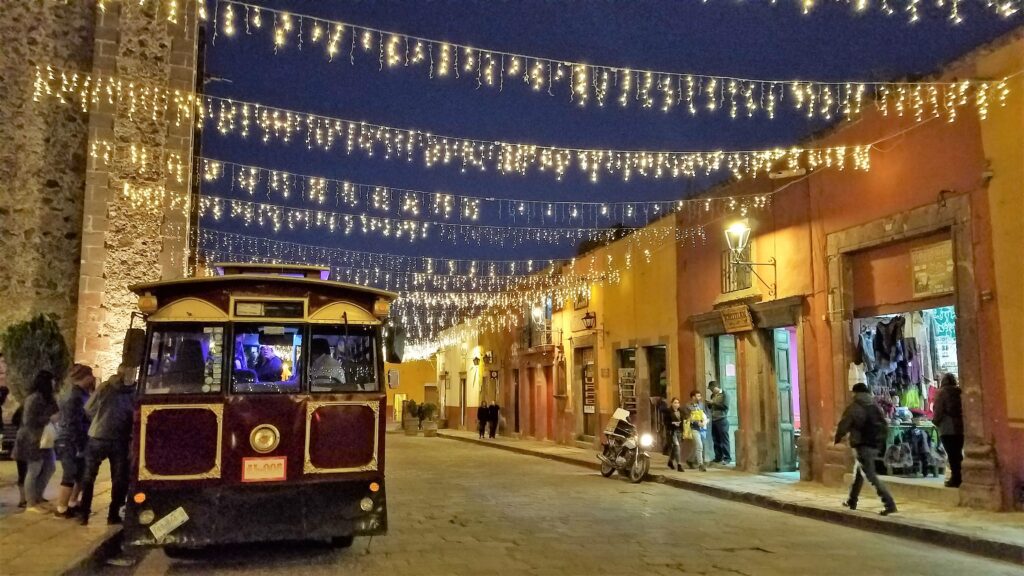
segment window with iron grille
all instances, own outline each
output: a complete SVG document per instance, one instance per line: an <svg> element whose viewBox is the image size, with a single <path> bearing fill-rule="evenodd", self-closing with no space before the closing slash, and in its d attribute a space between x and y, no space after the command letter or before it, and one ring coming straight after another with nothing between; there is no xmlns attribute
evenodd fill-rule
<svg viewBox="0 0 1024 576"><path fill-rule="evenodd" d="M749 244L738 256L734 256L733 252L729 250L723 251L721 261L721 277L722 293L727 293L752 288L752 275L749 267L742 264L734 264L736 260L747 262L751 261Z"/></svg>

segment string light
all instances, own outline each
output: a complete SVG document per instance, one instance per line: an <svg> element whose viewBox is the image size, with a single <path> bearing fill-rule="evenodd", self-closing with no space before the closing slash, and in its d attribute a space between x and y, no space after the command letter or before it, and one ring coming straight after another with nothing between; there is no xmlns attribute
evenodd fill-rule
<svg viewBox="0 0 1024 576"><path fill-rule="evenodd" d="M602 107L610 90L618 89L618 103L625 108L635 99L642 109L657 109L665 113L682 108L695 115L699 110L712 114L721 108L717 99L728 98L727 108L730 118L763 116L774 120L777 111L773 104L788 98L794 102L793 110L810 120L830 120L834 115L852 119L862 110L866 98L877 99L884 89L890 92L899 87L912 91L919 89L945 92L956 90L959 82L922 81L918 82L831 81L751 78L624 68L582 63L479 48L350 24L233 0L223 0L225 17L221 19L221 27L227 37L233 37L235 13L246 12L246 19L253 19L252 10L272 12L289 22L295 20L309 29L332 28L362 38L363 50L383 69L408 68L426 65L424 58L405 58L408 46L415 45L420 52L438 50L442 55L440 63L429 62L429 77L447 77L450 71L459 78L459 67L448 53L462 53L462 77L475 79L477 89L484 85L502 90L506 80L517 80L523 63L530 63L523 80L536 92L551 94L564 80L569 102L584 108L593 100ZM275 28L271 37L275 53L293 36L301 44L301 26ZM1015 12L1007 4L1019 5L1022 0L985 0L989 8L1008 17ZM935 0L937 6L950 8L951 19L960 19L958 0ZM917 21L920 0L904 0L910 21ZM940 114L939 107L927 107L922 103L912 109L915 116ZM708 95L705 106L700 108L692 105L694 91ZM685 82L688 88L687 106L675 94ZM972 92L980 91L985 80L966 80ZM609 72L620 81L609 87ZM804 0L804 11L813 9L813 2ZM770 110L759 104L765 101L773 102ZM655 105L655 91L660 92L660 105ZM333 51L327 45L328 60L333 60ZM821 101L817 94L828 95Z"/></svg>
<svg viewBox="0 0 1024 576"><path fill-rule="evenodd" d="M516 227L474 224L462 224L410 219L398 219L371 215L307 209L254 201L204 195L199 198L198 208L200 216L212 217L216 222L229 218L248 227L257 227L275 233L285 230L316 230L348 236L358 233L365 235L379 235L386 238L405 239L411 242L428 238L434 229L442 241L455 244L460 243L506 247L535 243L551 245L575 245L581 242L609 242L626 232L645 239L653 237L663 239L672 236L679 242L694 242L698 236L694 228L686 227L668 229L659 227L630 228L552 227Z"/></svg>
<svg viewBox="0 0 1024 576"><path fill-rule="evenodd" d="M615 202L567 201L535 201L464 195L396 188L300 174L240 163L229 162L202 157L200 171L204 182L213 183L226 179L251 195L262 190L270 200L278 195L283 198L298 197L309 203L321 206L328 202L351 209L361 208L375 212L386 212L405 217L415 217L421 214L443 221L449 221L457 214L462 221L509 221L513 223L568 224L588 223L595 226L621 223L644 224L667 213L688 211L694 214L699 213L704 201L691 199ZM767 195L713 198L717 210L727 206L730 211L737 205L754 209L764 206Z"/></svg>
<svg viewBox="0 0 1024 576"><path fill-rule="evenodd" d="M848 166L855 170L870 170L869 145L814 148L799 147L728 151L663 151L586 149L499 142L435 135L431 133L359 122L210 96L198 99L192 94L155 88L138 89L134 84L113 78L61 73L49 68L37 70L34 98L52 97L62 102L74 101L86 111L105 98L156 116L169 115L172 123L194 122L197 127L209 126L225 136L234 134L246 138L254 129L262 142L287 144L299 140L308 147L329 151L342 147L347 154L359 152L371 157L411 161L419 157L426 168L438 165L459 165L462 171L492 169L503 175L524 175L535 171L552 174L559 180L572 168L596 182L603 175L615 175L626 181L637 176L652 179L674 179L706 176L725 171L737 179L765 175L781 162L792 168L801 167L811 171L821 166ZM989 98L976 98L977 105L987 110Z"/></svg>

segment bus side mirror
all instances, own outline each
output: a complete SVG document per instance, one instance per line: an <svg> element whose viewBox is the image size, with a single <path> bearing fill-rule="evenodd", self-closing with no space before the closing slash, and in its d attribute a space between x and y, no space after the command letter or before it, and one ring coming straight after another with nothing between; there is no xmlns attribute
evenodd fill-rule
<svg viewBox="0 0 1024 576"><path fill-rule="evenodd" d="M140 328L131 328L126 331L122 352L122 362L132 368L137 368L141 366L144 359L146 339L146 331Z"/></svg>
<svg viewBox="0 0 1024 576"><path fill-rule="evenodd" d="M402 358L404 354L405 340L405 332L404 328L392 325L386 325L385 330L384 344L385 350L385 361L389 363L397 364L402 362Z"/></svg>

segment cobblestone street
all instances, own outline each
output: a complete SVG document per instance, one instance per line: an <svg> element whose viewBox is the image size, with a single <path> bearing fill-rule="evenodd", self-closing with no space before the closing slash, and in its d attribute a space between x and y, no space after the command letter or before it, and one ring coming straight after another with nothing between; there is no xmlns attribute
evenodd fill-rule
<svg viewBox="0 0 1024 576"><path fill-rule="evenodd" d="M968 573L993 575L1021 573L1019 567L898 538L882 536L650 483L632 485L619 478L607 479L579 467L453 441L388 435L389 534L375 539L359 538L350 550L336 550L321 545L281 545L220 549L189 561L171 561L159 551L150 552L134 567L134 574L266 574L297 573L510 575L515 574L645 574L828 574L832 576L896 573L906 576ZM128 569L108 568L108 574L127 574Z"/></svg>

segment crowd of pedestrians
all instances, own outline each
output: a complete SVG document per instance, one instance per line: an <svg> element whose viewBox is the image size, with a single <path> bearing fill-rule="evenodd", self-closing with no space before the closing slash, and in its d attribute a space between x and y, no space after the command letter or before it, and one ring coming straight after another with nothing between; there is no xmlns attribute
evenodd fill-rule
<svg viewBox="0 0 1024 576"><path fill-rule="evenodd" d="M95 483L102 461L109 460L112 485L112 496L107 518L107 524L121 524L120 510L127 496L129 476L129 453L134 406L135 387L128 367L122 365L117 373L98 386L91 367L76 363L68 372L60 395L55 394L56 378L50 371L38 371L24 401L13 416L13 423L18 429L12 454L17 466L20 500L18 506L28 513L47 514L88 525ZM61 484L55 503L45 499L45 490L56 471L57 460L61 467Z"/></svg>

